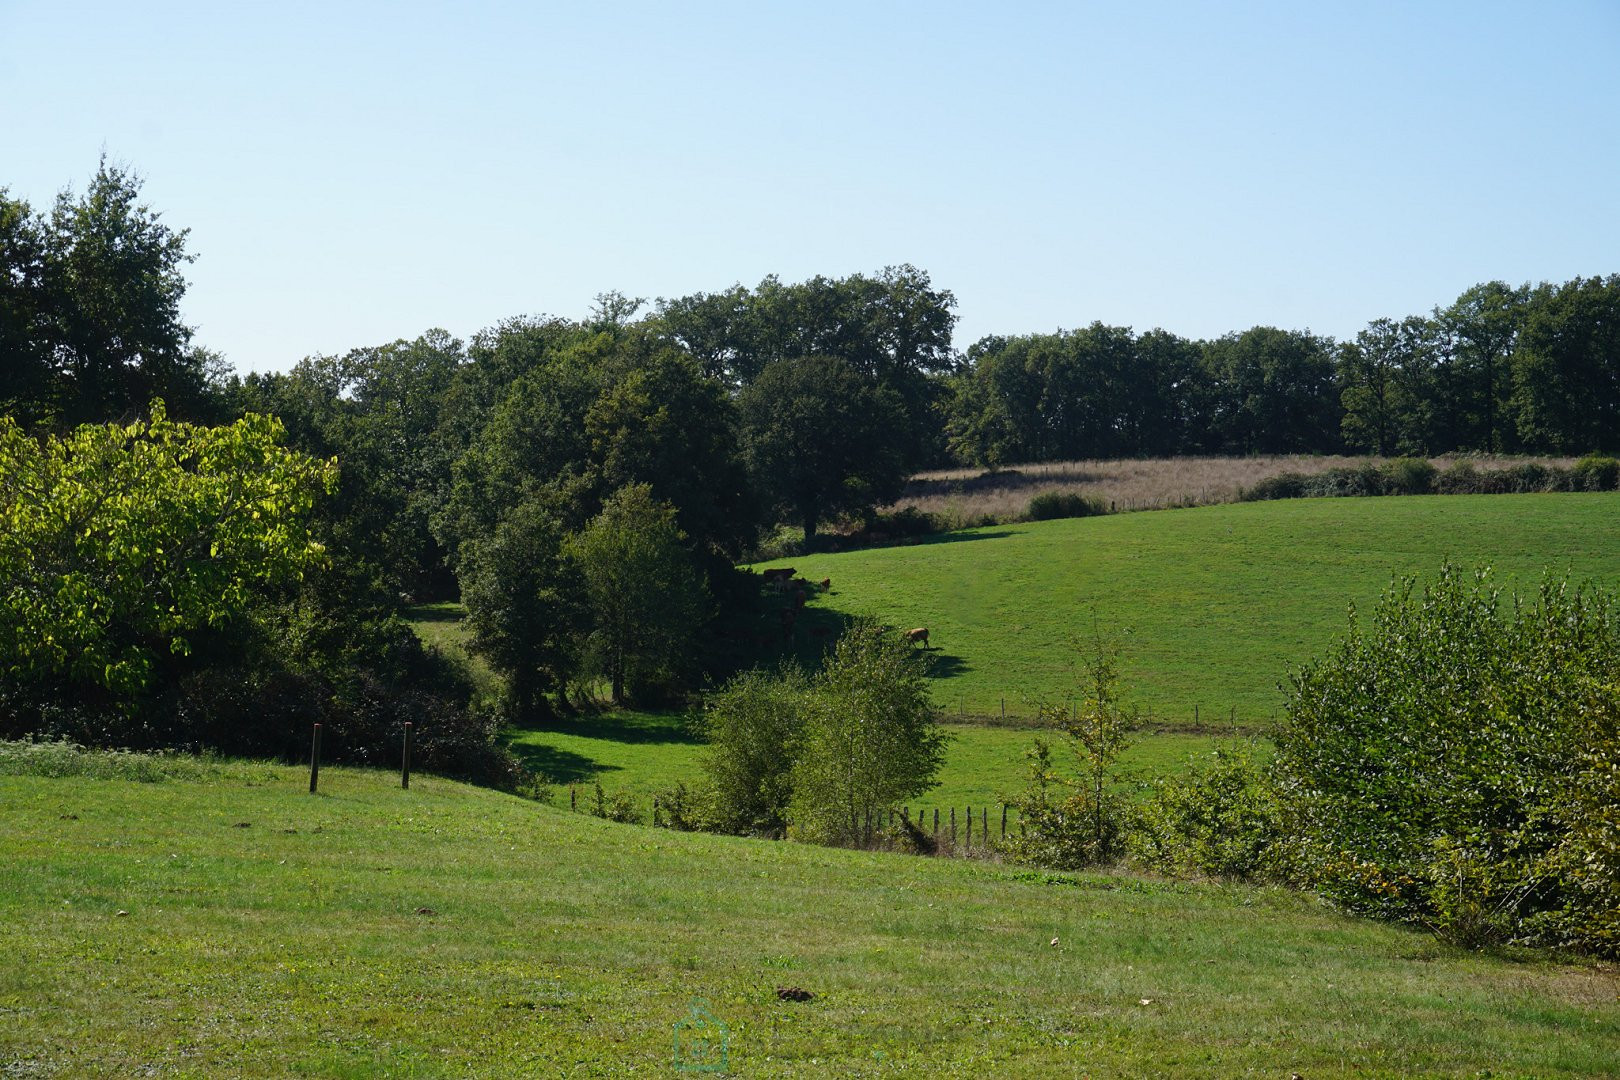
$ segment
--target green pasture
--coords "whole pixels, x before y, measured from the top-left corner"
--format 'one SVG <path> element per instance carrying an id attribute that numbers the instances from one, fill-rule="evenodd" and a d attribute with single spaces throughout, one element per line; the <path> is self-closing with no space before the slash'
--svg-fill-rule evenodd
<path id="1" fill-rule="evenodd" d="M 866 853 L 621 826 L 422 775 L 404 792 L 392 773 L 330 768 L 311 797 L 303 769 L 222 762 L 165 773 L 122 766 L 101 773 L 147 780 L 0 774 L 0 1075 L 36 1077 L 510 1077 L 674 1075 L 675 1027 L 699 998 L 727 1029 L 729 1076 L 1020 1076 L 1593 1077 L 1613 1074 L 1620 1022 L 1614 971 L 1540 956 L 1468 954 L 1438 945 L 1423 933 L 1343 917 L 1289 891 L 1129 877 L 1042 874 L 981 862 Z M 0 760 L 0 771 L 28 771 L 26 754 Z M 808 990 L 810 1001 L 781 1001 L 777 988 Z"/>
<path id="2" fill-rule="evenodd" d="M 678 714 L 622 711 L 507 732 L 508 745 L 529 768 L 563 788 L 576 787 L 583 807 L 594 783 L 601 783 L 607 792 L 630 792 L 646 810 L 652 796 L 682 781 L 689 786 L 702 782 L 704 746 L 688 718 Z M 938 785 L 913 804 L 941 808 L 995 805 L 1024 789 L 1028 774 L 1025 753 L 1039 734 L 1053 744 L 1060 767 L 1074 765 L 1060 733 L 1005 727 L 946 724 L 951 739 Z M 1122 779 L 1144 781 L 1185 771 L 1188 762 L 1207 756 L 1214 747 L 1229 740 L 1214 735 L 1151 731 L 1139 732 L 1120 762 Z M 1261 753 L 1269 752 L 1269 744 L 1259 743 Z"/>
<path id="3" fill-rule="evenodd" d="M 1036 700 L 1066 701 L 1073 693 L 1072 639 L 1089 637 L 1094 625 L 1125 646 L 1121 688 L 1127 702 L 1177 723 L 1220 721 L 1263 724 L 1282 711 L 1288 676 L 1343 632 L 1350 602 L 1369 608 L 1397 574 L 1433 576 L 1446 558 L 1464 567 L 1490 563 L 1503 581 L 1534 587 L 1548 568 L 1613 585 L 1620 580 L 1620 493 L 1315 499 L 1238 504 L 980 528 L 927 539 L 914 545 L 807 556 L 761 565 L 792 566 L 808 580 L 832 579 L 831 591 L 813 599 L 822 617 L 868 614 L 896 626 L 930 628 L 936 701 L 946 712 L 985 715 L 1030 715 Z"/>

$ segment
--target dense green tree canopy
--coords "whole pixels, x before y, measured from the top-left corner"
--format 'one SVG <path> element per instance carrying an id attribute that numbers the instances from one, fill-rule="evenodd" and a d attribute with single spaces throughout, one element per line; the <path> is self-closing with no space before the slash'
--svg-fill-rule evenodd
<path id="1" fill-rule="evenodd" d="M 0 417 L 0 660 L 8 680 L 77 683 L 127 696 L 142 692 L 165 657 L 189 653 L 195 635 L 228 623 L 245 612 L 262 589 L 297 577 L 324 557 L 307 524 L 314 498 L 335 484 L 336 467 L 283 448 L 281 424 L 272 417 L 249 416 L 228 427 L 206 428 L 169 420 L 160 401 L 148 419 L 127 425 L 87 425 L 64 437 L 30 438 L 7 417 Z"/>
<path id="2" fill-rule="evenodd" d="M 848 363 L 833 357 L 814 356 L 773 363 L 739 395 L 745 456 L 757 490 L 770 504 L 803 529 L 806 542 L 812 541 L 819 524 L 844 513 L 861 513 L 897 496 L 907 473 L 906 461 L 892 434 L 904 421 L 904 406 L 894 392 L 855 371 Z"/>
<path id="3" fill-rule="evenodd" d="M 696 633 L 709 614 L 708 591 L 676 524 L 676 509 L 655 499 L 650 485 L 634 483 L 608 497 L 601 512 L 568 544 L 568 553 L 583 578 L 590 629 L 586 649 L 596 669 L 610 681 L 612 700 L 621 704 L 632 694 L 641 700 L 679 683 L 683 668 L 689 664 Z"/>
<path id="4" fill-rule="evenodd" d="M 0 406 L 24 423 L 68 423 L 132 417 L 154 396 L 163 396 L 182 416 L 200 413 L 209 378 L 208 354 L 190 348 L 191 330 L 180 321 L 179 304 L 185 290 L 186 230 L 172 230 L 139 197 L 141 182 L 133 173 L 103 160 L 84 193 L 63 190 L 46 216 L 0 192 L 0 373 Z"/>

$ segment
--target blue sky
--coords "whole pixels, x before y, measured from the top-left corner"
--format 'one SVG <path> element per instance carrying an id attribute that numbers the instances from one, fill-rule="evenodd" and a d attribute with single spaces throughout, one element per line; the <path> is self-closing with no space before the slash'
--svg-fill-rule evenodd
<path id="1" fill-rule="evenodd" d="M 1102 322 L 1205 336 L 1264 323 L 1349 337 L 1373 318 L 1424 312 L 1481 280 L 1535 281 L 1620 272 L 1620 3 L 1196 4 L 700 3 L 82 3 L 0 0 L 0 185 L 43 208 L 64 185 L 83 186 L 103 151 L 145 178 L 144 198 L 173 226 L 191 229 L 185 320 L 241 370 L 262 370 L 443 327 L 462 337 L 518 313 L 582 314 L 607 289 L 650 298 L 713 290 L 776 273 L 789 281 L 913 262 L 959 298 L 958 342 Z"/>

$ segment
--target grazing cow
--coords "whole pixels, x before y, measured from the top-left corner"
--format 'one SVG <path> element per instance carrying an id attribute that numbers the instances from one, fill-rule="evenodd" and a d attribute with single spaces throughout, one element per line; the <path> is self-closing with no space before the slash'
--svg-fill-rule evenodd
<path id="1" fill-rule="evenodd" d="M 830 591 L 831 581 L 830 577 L 824 579 L 818 584 L 821 591 L 826 592 Z"/>
<path id="2" fill-rule="evenodd" d="M 904 631 L 904 636 L 908 641 L 914 645 L 920 643 L 924 649 L 929 649 L 929 630 L 925 626 Z"/>

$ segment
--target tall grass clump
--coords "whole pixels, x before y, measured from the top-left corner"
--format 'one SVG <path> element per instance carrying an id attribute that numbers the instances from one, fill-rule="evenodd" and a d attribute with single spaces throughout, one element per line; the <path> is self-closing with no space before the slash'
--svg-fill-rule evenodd
<path id="1" fill-rule="evenodd" d="M 196 756 L 172 752 L 152 753 L 86 747 L 61 739 L 0 740 L 0 775 L 56 778 L 75 777 L 102 780 L 121 780 L 151 783 L 173 780 L 200 780 L 218 775 L 224 766 L 221 759 L 211 756 Z"/>

